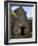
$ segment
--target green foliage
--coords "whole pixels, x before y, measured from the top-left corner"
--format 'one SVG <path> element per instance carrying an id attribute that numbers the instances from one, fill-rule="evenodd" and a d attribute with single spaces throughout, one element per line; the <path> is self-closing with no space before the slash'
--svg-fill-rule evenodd
<path id="1" fill-rule="evenodd" d="M 33 32 L 32 31 L 32 20 L 29 20 L 29 31 Z"/>
<path id="2" fill-rule="evenodd" d="M 17 17 L 16 13 L 15 12 L 11 12 L 11 16 L 13 16 Z"/>
<path id="3" fill-rule="evenodd" d="M 29 38 L 32 37 L 32 32 L 25 32 L 25 38 Z"/>

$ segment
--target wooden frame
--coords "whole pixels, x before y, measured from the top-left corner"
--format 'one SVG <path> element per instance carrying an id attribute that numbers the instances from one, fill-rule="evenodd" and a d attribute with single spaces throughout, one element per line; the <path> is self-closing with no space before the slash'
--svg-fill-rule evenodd
<path id="1" fill-rule="evenodd" d="M 4 4 L 4 43 L 5 45 L 12 44 L 26 44 L 37 43 L 37 2 L 33 2 L 25 1 L 5 1 Z M 20 42 L 12 43 L 8 43 L 8 3 L 11 3 L 9 2 L 16 3 L 31 3 L 29 4 L 33 3 L 31 4 L 36 4 L 35 7 L 35 16 L 36 14 L 35 23 L 35 31 L 36 29 L 35 34 L 35 41 L 31 42 Z M 27 5 L 26 4 L 26 6 L 27 6 Z"/>

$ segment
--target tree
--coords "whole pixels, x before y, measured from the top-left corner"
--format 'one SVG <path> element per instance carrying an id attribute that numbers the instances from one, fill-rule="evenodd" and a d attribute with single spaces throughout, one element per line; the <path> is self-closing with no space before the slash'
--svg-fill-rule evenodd
<path id="1" fill-rule="evenodd" d="M 30 17 L 29 20 L 29 31 L 33 32 L 32 31 L 32 17 Z"/>

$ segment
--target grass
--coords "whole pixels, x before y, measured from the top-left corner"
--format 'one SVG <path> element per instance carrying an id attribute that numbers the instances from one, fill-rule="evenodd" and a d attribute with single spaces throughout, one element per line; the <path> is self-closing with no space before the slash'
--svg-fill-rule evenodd
<path id="1" fill-rule="evenodd" d="M 15 34 L 13 38 L 31 38 L 32 36 L 32 32 L 25 32 L 24 34 L 26 35 L 22 36 L 18 34 L 17 33 L 17 37 Z M 10 35 L 12 36 L 14 34 Z M 11 38 L 12 38 L 13 37 L 11 37 Z"/>
<path id="2" fill-rule="evenodd" d="M 25 38 L 29 38 L 32 37 L 32 32 L 26 32 L 25 35 L 26 33 Z"/>

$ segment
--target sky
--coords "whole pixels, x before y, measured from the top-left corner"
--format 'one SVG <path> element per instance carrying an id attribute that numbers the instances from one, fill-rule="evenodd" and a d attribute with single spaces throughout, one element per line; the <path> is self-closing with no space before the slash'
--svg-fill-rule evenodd
<path id="1" fill-rule="evenodd" d="M 23 10 L 27 12 L 27 16 L 29 20 L 29 17 L 32 17 L 32 7 L 26 7 L 24 6 L 21 8 L 25 9 Z M 21 6 L 12 6 L 11 9 L 13 11 Z"/>

